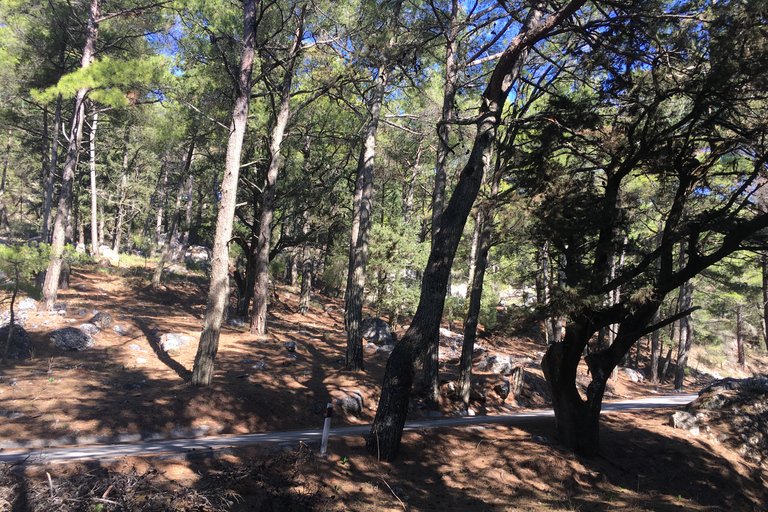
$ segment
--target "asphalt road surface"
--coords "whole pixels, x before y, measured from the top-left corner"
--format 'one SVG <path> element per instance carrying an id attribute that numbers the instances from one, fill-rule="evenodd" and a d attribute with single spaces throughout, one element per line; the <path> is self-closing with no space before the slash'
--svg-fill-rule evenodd
<path id="1" fill-rule="evenodd" d="M 320 441 L 323 429 L 312 430 L 206 437 L 120 444 L 116 444 L 0 451 L 0 463 L 26 463 L 35 464 L 100 459 L 113 459 L 128 456 L 145 456 L 186 453 L 272 443 L 287 443 Z M 511 423 L 554 416 L 553 409 L 539 411 L 416 421 L 406 423 L 405 431 L 444 427 L 463 427 L 488 424 Z M 697 394 L 674 394 L 642 399 L 610 403 L 603 403 L 602 412 L 618 412 L 634 410 L 660 408 L 685 405 L 697 398 Z M 352 426 L 353 427 L 331 428 L 330 437 L 354 436 L 366 433 L 370 430 L 370 425 Z"/>

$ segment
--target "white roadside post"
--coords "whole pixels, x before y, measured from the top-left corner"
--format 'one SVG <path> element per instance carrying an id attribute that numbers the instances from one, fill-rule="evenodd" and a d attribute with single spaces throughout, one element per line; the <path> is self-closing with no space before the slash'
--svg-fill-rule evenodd
<path id="1" fill-rule="evenodd" d="M 332 415 L 333 413 L 333 403 L 327 403 L 327 406 L 325 416 L 320 452 L 321 455 L 326 454 Z"/>

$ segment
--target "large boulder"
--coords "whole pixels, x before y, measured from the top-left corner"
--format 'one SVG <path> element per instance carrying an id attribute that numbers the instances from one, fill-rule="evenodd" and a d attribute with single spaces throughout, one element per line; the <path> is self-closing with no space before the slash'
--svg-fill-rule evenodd
<path id="1" fill-rule="evenodd" d="M 378 345 L 394 345 L 394 339 L 390 330 L 388 323 L 379 318 L 370 317 L 363 320 L 360 326 L 361 334 L 364 339 L 375 343 Z"/>
<path id="2" fill-rule="evenodd" d="M 177 349 L 190 344 L 195 339 L 191 337 L 184 335 L 172 333 L 167 333 L 160 337 L 157 342 L 161 349 L 166 352 Z"/>
<path id="3" fill-rule="evenodd" d="M 111 247 L 102 244 L 99 248 L 99 261 L 100 265 L 104 266 L 108 265 L 116 267 L 119 266 L 119 253 L 113 251 Z"/>
<path id="4" fill-rule="evenodd" d="M 23 311 L 16 310 L 14 313 L 14 323 L 16 326 L 23 327 L 25 326 L 28 320 L 28 316 L 27 312 Z M 10 324 L 10 311 L 5 311 L 0 314 L 0 326 L 4 327 Z"/>
<path id="5" fill-rule="evenodd" d="M 185 256 L 185 262 L 190 263 L 201 263 L 210 261 L 212 257 L 212 250 L 206 247 L 202 246 L 193 246 L 188 246 Z"/>
<path id="6" fill-rule="evenodd" d="M 14 328 L 7 356 L 10 359 L 25 359 L 30 357 L 31 353 L 31 341 L 29 335 L 23 327 L 16 325 Z M 8 336 L 8 331 L 9 327 L 6 325 L 0 329 L 0 355 L 5 348 L 5 346 Z"/>
<path id="7" fill-rule="evenodd" d="M 80 329 L 73 327 L 64 327 L 53 331 L 49 334 L 49 338 L 54 345 L 63 350 L 73 350 L 82 351 L 92 347 L 96 342 L 91 336 Z"/>

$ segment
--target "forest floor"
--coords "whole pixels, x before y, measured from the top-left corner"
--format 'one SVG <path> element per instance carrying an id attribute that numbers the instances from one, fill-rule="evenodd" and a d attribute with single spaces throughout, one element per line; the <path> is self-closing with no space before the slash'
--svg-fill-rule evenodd
<path id="1" fill-rule="evenodd" d="M 363 437 L 331 439 L 328 458 L 321 458 L 305 445 L 226 450 L 204 457 L 127 458 L 119 461 L 0 469 L 0 510 L 88 510 L 165 510 L 149 498 L 162 497 L 169 510 L 437 510 L 542 511 L 547 510 L 760 511 L 768 509 L 767 472 L 711 433 L 694 434 L 668 426 L 671 409 L 602 414 L 601 455 L 591 460 L 577 457 L 556 442 L 554 419 L 531 421 L 522 425 L 440 429 L 405 433 L 398 461 L 384 464 L 365 454 Z M 43 440 L 49 445 L 264 432 L 322 428 L 324 405 L 355 392 L 364 398 L 360 415 L 334 414 L 334 427 L 372 422 L 387 355 L 365 351 L 366 373 L 354 374 L 343 370 L 345 342 L 341 299 L 315 294 L 309 314 L 297 315 L 298 290 L 278 285 L 272 292 L 267 335 L 255 338 L 246 326 L 222 328 L 213 386 L 199 389 L 188 384 L 197 342 L 165 353 L 154 340 L 165 332 L 198 338 L 208 284 L 201 274 L 166 274 L 161 291 L 151 291 L 149 271 L 138 268 L 109 269 L 93 266 L 73 270 L 71 287 L 58 295 L 67 306 L 66 316 L 30 312 L 26 327 L 34 347 L 33 359 L 8 363 L 0 372 L 0 450 L 16 449 Z M 546 347 L 532 324 L 521 329 L 506 329 L 480 337 L 479 343 L 492 354 L 500 353 L 528 361 L 523 396 L 502 400 L 493 390 L 501 376 L 475 371 L 475 415 L 548 408 L 548 392 L 537 361 Z M 684 388 L 694 393 L 717 375 L 739 377 L 768 372 L 768 354 L 758 346 L 748 350 L 748 368 L 742 369 L 696 346 Z M 61 352 L 46 337 L 52 329 L 87 322 L 94 310 L 110 314 L 129 334 L 122 336 L 108 328 L 95 336 L 96 346 L 84 352 Z M 621 371 L 606 396 L 606 402 L 672 392 L 671 382 L 661 386 L 633 382 Z M 430 417 L 416 388 L 410 420 Z M 442 398 L 440 415 L 455 416 L 459 406 L 447 396 Z M 456 379 L 456 364 L 443 364 L 440 376 L 447 382 Z M 296 341 L 294 354 L 282 343 Z"/>

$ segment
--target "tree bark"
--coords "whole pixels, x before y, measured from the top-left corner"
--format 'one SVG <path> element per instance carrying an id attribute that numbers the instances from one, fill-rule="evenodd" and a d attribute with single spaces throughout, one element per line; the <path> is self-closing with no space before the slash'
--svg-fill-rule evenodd
<path id="1" fill-rule="evenodd" d="M 50 217 L 51 213 L 58 153 L 58 145 L 59 133 L 61 129 L 61 111 L 62 99 L 59 94 L 56 103 L 53 131 L 51 139 L 51 147 L 50 162 L 46 176 L 43 185 L 44 190 L 43 205 L 43 221 L 40 235 L 44 243 L 49 242 L 50 228 Z"/>
<path id="2" fill-rule="evenodd" d="M 93 106 L 92 121 L 89 136 L 90 160 L 90 184 L 91 206 L 91 254 L 97 259 L 99 255 L 98 217 L 97 185 L 96 178 L 96 139 L 98 116 L 95 106 Z"/>
<path id="3" fill-rule="evenodd" d="M 193 139 L 190 143 L 183 169 L 179 177 L 179 185 L 171 224 L 166 242 L 164 246 L 159 260 L 155 268 L 151 285 L 153 290 L 159 289 L 163 270 L 165 263 L 171 260 L 173 251 L 173 240 L 178 229 L 181 212 L 181 206 L 182 198 L 186 184 L 185 176 L 189 173 L 194 155 L 195 143 Z"/>
<path id="4" fill-rule="evenodd" d="M 535 2 L 520 33 L 515 37 L 499 59 L 482 98 L 474 144 L 467 163 L 460 174 L 456 187 L 442 217 L 441 226 L 429 257 L 422 281 L 420 302 L 409 329 L 393 351 L 386 365 L 385 375 L 377 411 L 366 446 L 369 453 L 387 461 L 393 460 L 397 454 L 408 409 L 409 398 L 417 364 L 438 333 L 451 266 L 468 216 L 481 185 L 483 172 L 490 159 L 504 103 L 511 87 L 518 77 L 524 60 L 531 46 L 547 36 L 551 30 L 581 7 L 586 0 L 575 0 L 542 22 L 544 2 Z"/>
<path id="5" fill-rule="evenodd" d="M 56 302 L 59 280 L 61 272 L 64 248 L 67 232 L 68 222 L 71 218 L 73 199 L 73 189 L 77 162 L 81 146 L 85 113 L 85 100 L 90 88 L 86 86 L 78 90 L 75 98 L 72 121 L 70 126 L 68 148 L 62 178 L 62 183 L 56 216 L 54 221 L 51 248 L 52 257 L 46 272 L 46 276 L 42 291 L 42 298 L 39 309 L 45 311 L 50 311 Z M 81 63 L 81 68 L 86 68 L 93 62 L 95 51 L 95 45 L 98 35 L 98 20 L 101 10 L 101 0 L 91 0 Z"/>
<path id="6" fill-rule="evenodd" d="M 10 229 L 4 201 L 4 197 L 6 180 L 7 171 L 9 163 L 12 144 L 12 129 L 8 129 L 8 134 L 6 150 L 2 174 L 2 178 L 0 182 L 0 224 L 8 236 L 10 233 Z"/>
<path id="7" fill-rule="evenodd" d="M 122 232 L 122 227 L 126 214 L 127 186 L 127 178 L 129 163 L 129 150 L 128 146 L 129 138 L 129 131 L 126 127 L 124 134 L 124 145 L 119 188 L 119 199 L 117 207 L 117 214 L 115 224 L 113 242 L 112 248 L 114 252 L 119 253 L 121 244 Z"/>
<path id="8" fill-rule="evenodd" d="M 689 315 L 680 319 L 679 324 L 679 339 L 677 364 L 675 376 L 675 391 L 683 391 L 683 383 L 689 354 L 693 339 L 693 326 L 691 317 Z M 693 293 L 694 289 L 692 281 L 688 281 L 680 287 L 679 304 L 679 309 L 681 312 L 691 309 L 693 302 Z"/>
<path id="9" fill-rule="evenodd" d="M 262 202 L 255 265 L 256 273 L 253 300 L 254 305 L 250 328 L 250 334 L 259 335 L 266 333 L 266 322 L 268 302 L 269 268 L 269 260 L 273 218 L 274 220 L 275 196 L 280 162 L 281 148 L 286 128 L 291 118 L 290 105 L 290 95 L 294 74 L 295 65 L 301 46 L 301 40 L 303 36 L 304 14 L 302 10 L 297 23 L 293 44 L 286 62 L 281 87 L 280 106 L 275 118 L 275 125 L 272 132 L 269 149 L 270 159 L 262 197 Z"/>
<path id="10" fill-rule="evenodd" d="M 221 187 L 221 194 L 214 245 L 210 287 L 205 315 L 192 375 L 192 384 L 204 386 L 210 385 L 213 379 L 215 357 L 217 352 L 221 325 L 229 297 L 229 250 L 228 246 L 232 233 L 241 156 L 248 116 L 252 72 L 255 54 L 256 13 L 260 0 L 244 0 L 243 50 L 236 85 L 237 89 L 227 149 L 224 178 Z"/>
<path id="11" fill-rule="evenodd" d="M 763 251 L 761 258 L 762 282 L 762 295 L 763 303 L 762 307 L 763 317 L 763 336 L 767 351 L 768 349 L 768 251 Z"/>
<path id="12" fill-rule="evenodd" d="M 459 4 L 458 0 L 452 0 L 449 25 L 445 35 L 446 45 L 445 79 L 441 123 L 438 128 L 438 145 L 436 157 L 435 176 L 432 205 L 432 244 L 434 245 L 437 233 L 440 229 L 445 197 L 445 191 L 447 175 L 446 164 L 447 158 L 450 151 L 449 141 L 451 126 L 449 122 L 453 116 L 453 108 L 455 100 L 457 79 L 456 46 L 459 29 L 458 19 Z M 439 330 L 425 356 L 423 367 L 423 381 L 426 392 L 426 404 L 432 409 L 436 409 L 439 401 Z"/>
<path id="13" fill-rule="evenodd" d="M 155 258 L 162 236 L 164 212 L 167 194 L 167 190 L 169 170 L 168 154 L 163 160 L 163 172 L 157 192 L 157 209 L 155 221 L 155 235 L 150 257 Z M 171 243 L 170 239 L 166 238 L 164 246 Z"/>
<path id="14" fill-rule="evenodd" d="M 743 318 L 742 313 L 742 305 L 738 303 L 737 307 L 736 318 L 736 334 L 737 356 L 737 362 L 742 368 L 746 364 L 745 358 L 743 338 L 742 327 Z"/>

